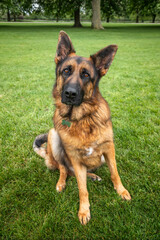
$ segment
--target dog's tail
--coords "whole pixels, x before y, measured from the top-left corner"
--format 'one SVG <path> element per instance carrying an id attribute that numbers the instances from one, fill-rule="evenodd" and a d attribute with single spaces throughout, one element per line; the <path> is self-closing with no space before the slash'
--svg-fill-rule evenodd
<path id="1" fill-rule="evenodd" d="M 43 158 L 47 157 L 46 156 L 46 147 L 42 146 L 45 142 L 46 144 L 48 140 L 48 133 L 46 134 L 42 134 L 37 136 L 34 141 L 33 146 L 34 151 L 40 156 Z"/>

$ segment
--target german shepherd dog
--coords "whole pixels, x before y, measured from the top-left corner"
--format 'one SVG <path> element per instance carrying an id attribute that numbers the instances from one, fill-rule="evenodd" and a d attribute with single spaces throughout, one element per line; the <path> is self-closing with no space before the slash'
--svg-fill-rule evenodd
<path id="1" fill-rule="evenodd" d="M 77 56 L 69 36 L 62 30 L 59 35 L 57 50 L 55 58 L 56 68 L 56 82 L 53 89 L 53 96 L 55 100 L 56 109 L 53 117 L 54 127 L 46 134 L 37 136 L 33 145 L 35 152 L 45 159 L 45 163 L 48 168 L 52 170 L 59 169 L 60 176 L 55 189 L 60 192 L 65 188 L 67 176 L 72 175 L 76 176 L 79 192 L 80 203 L 78 215 L 80 222 L 85 225 L 91 219 L 89 198 L 87 188 L 87 176 L 94 180 L 101 180 L 101 178 L 90 172 L 100 166 L 105 162 L 107 163 L 111 174 L 111 179 L 117 192 L 123 199 L 128 200 L 132 199 L 129 193 L 123 186 L 118 173 L 116 164 L 113 137 L 112 125 L 109 106 L 100 93 L 98 86 L 100 80 L 107 72 L 112 62 L 118 48 L 117 45 L 109 45 L 88 58 Z M 47 147 L 42 146 L 47 141 Z"/>

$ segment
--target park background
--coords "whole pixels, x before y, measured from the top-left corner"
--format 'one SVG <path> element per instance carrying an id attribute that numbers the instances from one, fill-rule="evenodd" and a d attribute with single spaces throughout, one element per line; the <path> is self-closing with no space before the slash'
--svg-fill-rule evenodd
<path id="1" fill-rule="evenodd" d="M 81 21 L 92 21 L 92 26 L 96 28 L 100 28 L 100 19 L 107 22 L 113 21 L 116 22 L 150 22 L 154 23 L 156 22 L 160 22 L 160 0 L 97 0 L 1 0 L 0 5 L 0 21 L 29 21 L 33 20 L 54 21 L 70 21 L 74 20 L 74 26 L 79 27 L 81 26 Z"/>
<path id="2" fill-rule="evenodd" d="M 156 23 L 147 23 L 152 20 L 151 15 L 145 23 L 118 23 L 99 21 L 104 30 L 93 29 L 92 18 L 87 22 L 81 21 L 82 27 L 74 27 L 74 18 L 69 21 L 64 19 L 58 22 L 54 20 L 37 22 L 14 22 L 14 18 L 11 13 L 11 22 L 0 22 L 0 29 L 0 171 L 0 239 L 5 240 L 15 239 L 13 240 L 30 239 L 34 240 L 73 239 L 133 239 L 160 240 L 160 198 L 159 136 L 160 125 L 159 114 L 159 107 L 160 51 L 160 25 L 156 15 Z M 122 200 L 114 190 L 110 177 L 109 170 L 105 164 L 95 172 L 102 178 L 102 182 L 93 182 L 88 178 L 88 188 L 91 207 L 91 221 L 85 226 L 81 225 L 77 217 L 79 202 L 77 183 L 75 177 L 68 177 L 66 190 L 62 194 L 57 193 L 55 188 L 59 175 L 58 171 L 52 172 L 47 170 L 43 160 L 32 149 L 34 138 L 41 133 L 46 133 L 53 126 L 52 119 L 54 108 L 54 103 L 52 97 L 52 88 L 55 81 L 55 67 L 54 58 L 60 29 L 66 31 L 72 41 L 78 55 L 87 57 L 109 44 L 117 44 L 119 48 L 114 60 L 106 76 L 102 78 L 99 85 L 102 95 L 109 103 L 111 110 L 118 168 L 123 184 L 131 193 L 132 201 L 128 202 Z M 103 13 L 101 12 L 100 20 L 103 20 Z M 136 21 L 136 14 L 133 20 Z"/>

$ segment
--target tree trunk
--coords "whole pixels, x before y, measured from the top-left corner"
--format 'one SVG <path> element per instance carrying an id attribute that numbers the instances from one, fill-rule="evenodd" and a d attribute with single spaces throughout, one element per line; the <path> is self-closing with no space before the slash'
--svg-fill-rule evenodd
<path id="1" fill-rule="evenodd" d="M 75 10 L 74 13 L 74 27 L 82 27 L 81 23 L 80 22 L 80 7 L 77 7 L 79 8 Z"/>
<path id="2" fill-rule="evenodd" d="M 14 18 L 14 22 L 16 22 L 16 14 L 14 12 L 13 16 Z"/>
<path id="3" fill-rule="evenodd" d="M 7 9 L 7 21 L 10 22 L 11 20 L 10 13 L 9 9 Z"/>
<path id="4" fill-rule="evenodd" d="M 137 14 L 136 19 L 136 23 L 139 23 L 139 9 L 137 8 L 136 12 Z"/>
<path id="5" fill-rule="evenodd" d="M 109 23 L 110 19 L 111 18 L 107 17 L 106 22 Z"/>
<path id="6" fill-rule="evenodd" d="M 157 14 L 153 14 L 152 17 L 152 23 L 155 23 L 156 15 Z"/>
<path id="7" fill-rule="evenodd" d="M 101 19 L 100 6 L 100 0 L 92 0 L 92 28 L 97 29 L 104 29 L 101 23 Z"/>

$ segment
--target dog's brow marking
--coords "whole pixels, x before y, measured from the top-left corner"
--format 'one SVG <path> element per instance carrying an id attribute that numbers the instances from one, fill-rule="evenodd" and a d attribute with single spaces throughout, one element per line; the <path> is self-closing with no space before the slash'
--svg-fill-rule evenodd
<path id="1" fill-rule="evenodd" d="M 55 159 L 59 159 L 59 157 L 61 153 L 61 149 L 60 144 L 61 146 L 60 139 L 60 138 L 58 134 L 55 130 L 56 129 L 52 129 L 51 131 L 52 133 L 51 144 L 52 142 L 51 146 L 53 154 Z"/>

